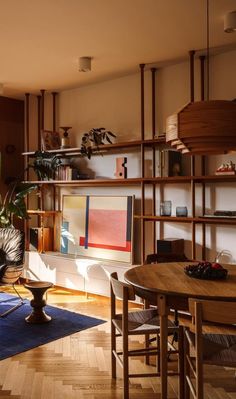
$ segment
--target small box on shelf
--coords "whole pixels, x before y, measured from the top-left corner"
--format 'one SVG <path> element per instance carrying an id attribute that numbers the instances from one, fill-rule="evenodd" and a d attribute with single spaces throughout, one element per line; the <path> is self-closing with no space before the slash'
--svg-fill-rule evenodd
<path id="1" fill-rule="evenodd" d="M 53 251 L 53 228 L 49 227 L 43 227 L 45 228 L 38 227 L 34 227 L 36 228 L 30 228 L 29 241 L 30 241 L 29 250 L 32 251 L 44 252 L 47 251 Z"/>
<path id="2" fill-rule="evenodd" d="M 184 254 L 184 239 L 172 238 L 167 238 L 165 239 L 158 239 L 157 242 L 157 253 L 162 253 L 162 254 L 166 253 L 171 254 L 169 253 L 178 254 Z"/>

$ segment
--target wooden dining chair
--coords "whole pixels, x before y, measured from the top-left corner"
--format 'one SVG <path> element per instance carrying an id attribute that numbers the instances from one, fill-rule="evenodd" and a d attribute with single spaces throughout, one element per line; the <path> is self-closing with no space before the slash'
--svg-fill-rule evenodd
<path id="1" fill-rule="evenodd" d="M 119 281 L 116 272 L 110 275 L 111 293 L 111 352 L 112 378 L 116 378 L 116 369 L 117 361 L 123 370 L 123 395 L 124 399 L 129 399 L 129 378 L 138 378 L 160 376 L 160 372 L 159 349 L 158 345 L 154 346 L 145 346 L 141 349 L 129 349 L 129 336 L 140 335 L 146 336 L 151 334 L 155 335 L 159 338 L 160 327 L 157 309 L 149 309 L 134 311 L 129 311 L 129 301 L 135 301 L 135 293 L 132 286 L 124 282 Z M 156 372 L 150 373 L 132 374 L 129 370 L 129 358 L 136 356 L 146 356 L 147 354 L 150 356 L 156 356 Z M 183 363 L 179 362 L 179 372 L 181 376 L 181 384 L 180 391 L 183 390 Z M 122 300 L 122 313 L 117 313 L 116 306 L 116 300 L 118 299 Z M 117 338 L 122 337 L 122 351 L 117 351 Z M 169 332 L 173 334 L 176 329 L 171 321 L 169 321 Z M 158 338 L 156 342 L 160 342 Z"/>
<path id="2" fill-rule="evenodd" d="M 190 391 L 195 399 L 204 399 L 204 389 L 203 364 L 215 365 L 231 367 L 236 367 L 236 327 L 230 326 L 230 334 L 225 334 L 211 333 L 203 334 L 203 325 L 207 323 L 209 328 L 226 326 L 236 324 L 236 303 L 232 302 L 210 301 L 206 300 L 202 301 L 195 299 L 189 299 L 189 311 L 192 316 L 192 326 L 189 328 L 184 328 L 185 365 L 185 399 L 189 399 Z M 196 380 L 194 385 L 193 383 L 194 378 Z"/>

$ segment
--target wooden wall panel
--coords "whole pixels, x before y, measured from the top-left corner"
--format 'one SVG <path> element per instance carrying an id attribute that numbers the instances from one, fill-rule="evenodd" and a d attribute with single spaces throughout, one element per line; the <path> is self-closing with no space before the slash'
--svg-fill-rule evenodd
<path id="1" fill-rule="evenodd" d="M 0 141 L 1 163 L 1 172 L 0 191 L 3 196 L 7 189 L 6 183 L 12 178 L 17 177 L 23 178 L 23 168 L 24 162 L 22 154 L 24 147 L 24 101 L 12 99 L 4 97 L 0 97 Z"/>

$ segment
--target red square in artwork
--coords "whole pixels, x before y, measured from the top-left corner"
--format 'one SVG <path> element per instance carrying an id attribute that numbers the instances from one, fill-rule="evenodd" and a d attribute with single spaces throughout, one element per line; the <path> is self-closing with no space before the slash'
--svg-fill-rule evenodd
<path id="1" fill-rule="evenodd" d="M 118 247 L 126 247 L 127 216 L 127 211 L 123 210 L 111 210 L 93 209 L 89 209 L 89 215 L 88 238 L 88 242 L 95 245 L 92 245 L 98 247 L 100 243 L 102 246 L 106 245 Z"/>

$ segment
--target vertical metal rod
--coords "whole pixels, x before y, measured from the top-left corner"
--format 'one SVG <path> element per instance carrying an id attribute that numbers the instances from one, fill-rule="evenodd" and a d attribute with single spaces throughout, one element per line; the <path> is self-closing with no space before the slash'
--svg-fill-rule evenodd
<path id="1" fill-rule="evenodd" d="M 38 124 L 37 128 L 38 132 L 38 150 L 42 150 L 42 146 L 41 131 L 41 97 L 39 94 L 37 97 L 37 110 Z M 38 195 L 37 198 L 37 206 L 39 210 L 40 208 L 40 195 Z M 40 226 L 41 218 L 41 217 L 39 214 L 37 217 L 37 225 Z"/>
<path id="2" fill-rule="evenodd" d="M 145 185 L 143 180 L 141 183 L 141 262 L 144 263 L 145 259 L 145 222 L 143 218 L 145 214 Z M 140 64 L 141 89 L 141 138 L 142 142 L 144 140 L 145 132 L 145 128 L 144 123 L 145 125 L 144 108 L 144 72 L 145 64 Z M 144 178 L 145 170 L 144 162 L 145 154 L 145 150 L 144 143 L 142 143 L 141 146 L 141 177 Z"/>
<path id="3" fill-rule="evenodd" d="M 192 259 L 195 260 L 196 256 L 196 235 L 195 222 L 192 222 Z"/>
<path id="4" fill-rule="evenodd" d="M 196 51 L 192 50 L 189 52 L 190 60 L 190 102 L 194 102 L 195 98 L 194 85 L 194 58 L 195 52 Z M 191 194 L 192 212 L 192 216 L 194 219 L 195 215 L 195 183 L 193 179 L 191 179 Z M 193 220 L 192 225 L 192 258 L 195 259 L 196 252 L 195 233 L 195 223 Z M 191 176 L 195 176 L 195 157 L 191 155 Z"/>
<path id="5" fill-rule="evenodd" d="M 156 68 L 151 68 L 152 84 L 152 139 L 156 138 L 155 137 L 156 131 L 156 78 Z M 153 183 L 152 188 L 152 215 L 156 216 L 156 185 L 157 184 Z M 154 146 L 152 149 L 152 177 L 156 177 L 156 151 Z M 152 223 L 153 250 L 153 253 L 157 252 L 156 251 L 156 223 L 154 220 Z"/>
<path id="6" fill-rule="evenodd" d="M 29 151 L 29 101 L 30 95 L 29 93 L 25 93 L 25 122 L 24 151 L 27 152 Z M 29 248 L 29 224 L 28 220 L 25 220 L 24 226 L 26 249 L 27 251 Z M 27 156 L 26 155 L 25 160 L 24 169 L 25 167 L 24 179 L 28 181 L 29 179 L 29 172 L 28 165 L 29 157 Z M 29 197 L 27 194 L 26 201 L 26 206 L 28 210 L 29 208 Z"/>
<path id="7" fill-rule="evenodd" d="M 201 55 L 200 57 L 199 55 L 200 65 L 200 73 L 201 83 L 200 81 L 201 87 L 201 101 L 204 101 L 205 97 L 205 57 L 206 59 L 205 55 Z"/>
<path id="8" fill-rule="evenodd" d="M 45 91 L 43 88 L 41 91 L 40 89 L 41 95 L 41 105 L 40 109 L 41 113 L 41 121 L 40 126 L 41 124 L 40 134 L 42 129 L 43 131 L 44 129 L 44 119 L 45 95 Z M 44 218 L 41 214 L 39 219 L 38 217 L 38 221 L 40 220 L 41 241 L 42 245 L 42 253 L 44 250 L 44 230 L 43 232 L 44 226 Z M 44 186 L 41 186 L 40 189 L 40 197 L 38 201 L 38 205 L 39 205 L 41 210 L 45 209 L 44 208 Z"/>
<path id="9" fill-rule="evenodd" d="M 191 181 L 191 192 L 192 196 L 191 194 L 192 204 L 192 216 L 195 217 L 195 183 L 193 179 Z M 191 175 L 192 177 L 195 176 L 195 158 L 192 154 L 191 159 Z"/>
<path id="10" fill-rule="evenodd" d="M 37 97 L 37 107 L 38 123 L 38 150 L 41 150 L 42 149 L 41 132 L 41 116 L 40 118 L 41 114 L 41 97 L 39 94 Z"/>
<path id="11" fill-rule="evenodd" d="M 44 130 L 44 103 L 45 91 L 43 88 L 41 91 L 40 89 L 41 95 L 41 129 Z"/>
<path id="12" fill-rule="evenodd" d="M 29 151 L 29 99 L 30 95 L 29 93 L 25 93 L 25 138 L 24 147 L 24 151 L 27 152 Z M 25 179 L 28 180 L 29 180 L 29 173 L 28 169 L 27 169 L 25 175 Z M 28 156 L 26 156 L 25 161 L 25 166 L 27 167 L 28 165 Z"/>
<path id="13" fill-rule="evenodd" d="M 151 68 L 152 84 L 152 139 L 156 138 L 155 137 L 156 123 L 156 103 L 156 68 Z"/>
<path id="14" fill-rule="evenodd" d="M 58 93 L 57 92 L 53 92 L 51 93 L 52 95 L 53 100 L 52 109 L 53 107 L 52 111 L 53 127 L 53 131 L 56 131 L 56 98 Z"/>
<path id="15" fill-rule="evenodd" d="M 205 55 L 203 55 L 199 57 L 200 61 L 201 89 L 201 101 L 204 101 L 205 99 Z M 205 260 L 206 256 L 206 227 L 204 223 L 202 225 L 202 259 Z M 202 182 L 202 213 L 204 216 L 206 207 L 205 203 L 206 187 L 205 182 Z M 206 171 L 206 158 L 205 156 L 201 156 L 201 175 L 205 177 Z"/>
<path id="16" fill-rule="evenodd" d="M 206 258 L 206 226 L 204 222 L 202 225 L 202 259 L 205 260 Z M 206 191 L 205 183 L 203 181 L 202 186 L 202 211 L 203 215 L 205 215 L 206 207 L 205 199 Z M 205 176 L 206 172 L 206 158 L 207 157 L 203 156 L 201 158 L 201 175 L 204 176 Z"/>
<path id="17" fill-rule="evenodd" d="M 145 123 L 144 106 L 144 72 L 145 64 L 140 64 L 141 80 L 141 140 L 144 140 L 145 132 Z"/>
<path id="18" fill-rule="evenodd" d="M 206 4 L 206 8 L 207 28 L 207 101 L 209 101 L 209 93 L 210 85 L 209 87 L 210 71 L 210 67 L 209 47 L 209 0 L 207 0 Z"/>
<path id="19" fill-rule="evenodd" d="M 191 181 L 191 193 L 192 211 L 192 217 L 195 218 L 195 182 L 192 178 Z M 193 220 L 192 225 L 192 258 L 195 259 L 196 255 L 196 246 L 195 227 L 195 223 Z M 195 176 L 195 158 L 192 154 L 191 159 L 191 175 L 192 177 Z"/>
<path id="20" fill-rule="evenodd" d="M 159 226 L 159 239 L 163 239 L 164 237 L 164 225 L 163 221 L 160 221 Z M 164 187 L 163 183 L 160 183 L 159 187 L 160 191 L 160 202 L 161 204 L 164 200 Z"/>
<path id="21" fill-rule="evenodd" d="M 190 101 L 193 102 L 194 102 L 194 60 L 195 50 L 191 50 L 190 52 L 189 50 L 190 62 Z"/>

